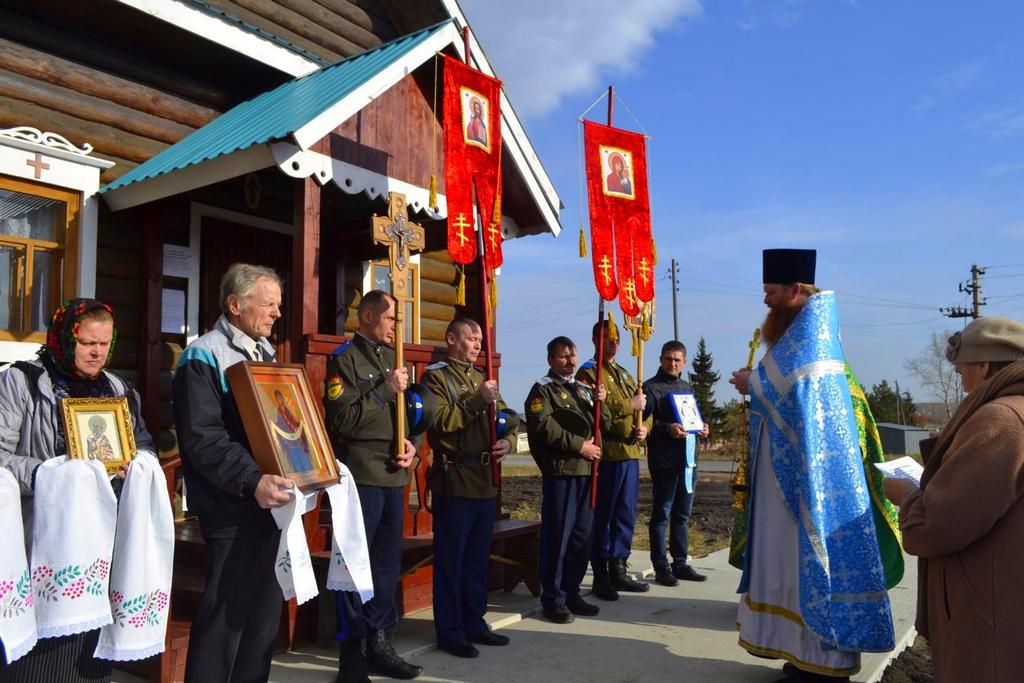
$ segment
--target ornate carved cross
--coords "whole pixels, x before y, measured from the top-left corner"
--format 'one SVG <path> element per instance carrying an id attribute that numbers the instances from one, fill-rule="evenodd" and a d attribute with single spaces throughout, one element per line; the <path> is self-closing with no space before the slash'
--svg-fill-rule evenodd
<path id="1" fill-rule="evenodd" d="M 373 238 L 375 243 L 389 246 L 389 257 L 393 296 L 400 301 L 409 301 L 412 297 L 406 272 L 412 250 L 421 250 L 425 244 L 424 230 L 421 226 L 408 220 L 405 195 L 393 192 L 389 196 L 389 214 L 384 217 L 373 216 Z M 398 306 L 396 312 L 396 317 L 400 317 L 404 307 Z"/>

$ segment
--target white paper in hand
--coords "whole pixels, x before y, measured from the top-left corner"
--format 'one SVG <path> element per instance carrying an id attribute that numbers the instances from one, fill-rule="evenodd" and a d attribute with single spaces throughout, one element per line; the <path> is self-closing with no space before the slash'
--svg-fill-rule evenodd
<path id="1" fill-rule="evenodd" d="M 920 487 L 920 479 L 923 472 L 923 467 L 916 461 L 909 456 L 905 456 L 894 460 L 882 463 L 874 463 L 875 467 L 882 471 L 886 476 L 901 479 L 909 479 Z"/>

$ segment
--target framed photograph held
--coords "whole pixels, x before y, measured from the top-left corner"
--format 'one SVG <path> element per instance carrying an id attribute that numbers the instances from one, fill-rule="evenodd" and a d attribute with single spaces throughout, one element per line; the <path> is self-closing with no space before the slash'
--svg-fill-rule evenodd
<path id="1" fill-rule="evenodd" d="M 292 480 L 303 491 L 326 487 L 339 481 L 336 461 L 303 366 L 298 364 L 246 362 L 232 365 L 225 373 L 240 414 L 253 455 L 262 472 L 282 476 Z"/>
<path id="2" fill-rule="evenodd" d="M 682 425 L 684 430 L 689 433 L 699 433 L 703 431 L 704 423 L 699 411 L 694 394 L 690 393 L 670 393 L 672 404 L 678 422 Z"/>
<path id="3" fill-rule="evenodd" d="M 135 457 L 136 448 L 127 397 L 111 398 L 70 398 L 61 400 L 61 406 L 68 457 L 74 459 L 93 459 L 102 462 L 108 473 L 115 473 Z"/>

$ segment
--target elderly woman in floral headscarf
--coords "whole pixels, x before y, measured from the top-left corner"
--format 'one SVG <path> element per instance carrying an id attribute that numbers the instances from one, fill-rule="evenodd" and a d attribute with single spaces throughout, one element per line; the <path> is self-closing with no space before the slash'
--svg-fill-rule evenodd
<path id="1" fill-rule="evenodd" d="M 36 361 L 19 361 L 0 374 L 0 465 L 11 471 L 21 487 L 25 538 L 31 538 L 34 481 L 36 469 L 46 460 L 66 454 L 67 450 L 59 399 L 72 398 L 128 397 L 137 450 L 155 452 L 155 446 L 142 420 L 138 393 L 124 380 L 104 369 L 111 357 L 116 337 L 112 308 L 98 301 L 82 298 L 69 300 L 56 311 L 50 320 L 46 341 Z M 98 629 L 75 635 L 41 640 L 31 652 L 9 665 L 0 657 L 0 683 L 11 681 L 67 682 L 88 681 L 110 681 L 110 663 L 91 657 L 96 646 Z"/>
<path id="2" fill-rule="evenodd" d="M 937 439 L 922 443 L 925 465 L 920 487 L 905 479 L 885 479 L 884 490 L 889 499 L 901 508 L 899 517 L 905 550 L 920 557 L 917 630 L 930 641 L 937 682 L 1006 682 L 1022 680 L 1024 669 L 1024 556 L 1021 545 L 1024 534 L 1024 324 L 1007 318 L 981 317 L 948 340 L 947 359 L 954 364 L 968 395 Z"/>

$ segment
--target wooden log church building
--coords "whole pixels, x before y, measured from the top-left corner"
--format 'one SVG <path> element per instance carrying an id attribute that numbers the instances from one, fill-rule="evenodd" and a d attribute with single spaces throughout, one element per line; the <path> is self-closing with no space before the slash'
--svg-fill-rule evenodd
<path id="1" fill-rule="evenodd" d="M 405 194 L 412 219 L 425 226 L 426 248 L 412 261 L 405 358 L 416 374 L 443 355 L 445 327 L 458 315 L 480 316 L 478 274 L 468 266 L 465 306 L 456 305 L 457 270 L 447 255 L 438 53 L 463 56 L 464 17 L 455 0 L 96 0 L 89 2 L 0 0 L 0 364 L 35 355 L 51 311 L 66 297 L 91 295 L 114 306 L 119 336 L 111 368 L 136 383 L 168 477 L 169 494 L 175 496 L 178 456 L 170 408 L 170 373 L 183 346 L 210 328 L 218 316 L 218 280 L 230 262 L 245 261 L 274 267 L 284 278 L 283 316 L 273 338 L 280 359 L 304 364 L 316 391 L 320 390 L 329 353 L 356 329 L 355 308 L 365 290 L 390 287 L 385 250 L 372 244 L 371 216 L 387 213 L 389 191 Z M 561 202 L 508 100 L 502 98 L 503 228 L 506 238 L 558 231 Z M 151 680 L 177 680 L 183 671 L 189 619 L 202 588 L 202 544 L 193 521 L 180 520 L 168 653 L 146 664 Z M 424 447 L 407 498 L 405 565 L 400 601 L 406 612 L 430 606 L 431 518 L 425 504 L 429 451 Z M 494 584 L 535 583 L 536 525 L 499 519 L 494 549 Z M 284 648 L 315 638 L 318 606 L 292 604 L 283 611 L 279 645 Z M 321 520 L 313 512 L 305 517 L 311 548 L 330 550 Z M 487 74 L 494 72 L 471 33 L 471 64 Z M 431 175 L 438 176 L 438 210 L 427 207 Z M 322 603 L 320 617 L 334 609 Z"/>

